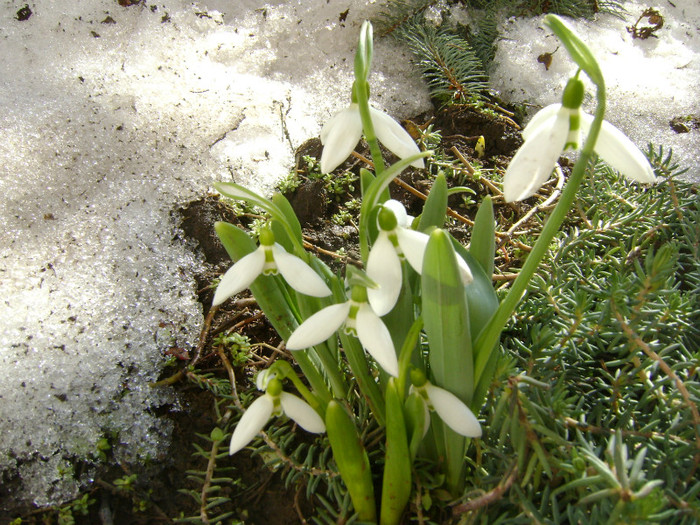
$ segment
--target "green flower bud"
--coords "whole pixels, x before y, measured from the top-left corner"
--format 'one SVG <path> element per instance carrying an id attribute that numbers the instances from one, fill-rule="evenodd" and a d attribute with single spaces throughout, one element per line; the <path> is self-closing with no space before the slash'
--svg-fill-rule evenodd
<path id="1" fill-rule="evenodd" d="M 586 91 L 582 81 L 578 77 L 578 72 L 575 77 L 570 78 L 565 87 L 561 100 L 561 105 L 570 109 L 579 109 L 583 103 L 583 96 L 585 95 Z"/>
<path id="2" fill-rule="evenodd" d="M 563 93 L 562 102 L 563 106 L 570 109 L 578 109 L 582 104 L 585 92 L 584 84 L 578 77 L 578 76 L 573 77 L 568 81 Z"/>
<path id="3" fill-rule="evenodd" d="M 395 214 L 389 209 L 385 207 L 381 207 L 378 216 L 378 223 L 380 228 L 385 231 L 391 231 L 396 228 L 398 223 Z"/>
<path id="4" fill-rule="evenodd" d="M 410 375 L 411 383 L 417 388 L 421 388 L 427 383 L 427 379 L 424 373 L 420 369 L 416 368 L 412 368 Z"/>
<path id="5" fill-rule="evenodd" d="M 270 228 L 265 227 L 261 231 L 259 237 L 259 241 L 261 245 L 266 246 L 270 246 L 274 245 L 275 241 L 274 235 Z"/>
<path id="6" fill-rule="evenodd" d="M 277 397 L 281 395 L 282 391 L 282 382 L 276 378 L 272 378 L 268 383 L 266 390 L 266 392 L 272 396 Z"/>

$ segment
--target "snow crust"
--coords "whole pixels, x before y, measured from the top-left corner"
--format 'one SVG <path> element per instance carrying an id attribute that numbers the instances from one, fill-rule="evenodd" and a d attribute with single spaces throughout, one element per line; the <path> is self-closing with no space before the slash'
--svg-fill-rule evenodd
<path id="1" fill-rule="evenodd" d="M 203 324 L 193 277 L 201 264 L 179 230 L 176 209 L 210 191 L 212 181 L 234 181 L 267 193 L 292 166 L 295 148 L 318 133 L 325 119 L 349 102 L 353 56 L 360 23 L 378 12 L 380 3 L 351 0 L 286 1 L 168 0 L 121 8 L 115 0 L 34 1 L 27 4 L 33 15 L 24 22 L 16 18 L 25 1 L 3 0 L 0 11 L 0 367 L 0 485 L 10 486 L 36 505 L 52 505 L 68 499 L 96 474 L 92 468 L 75 471 L 75 461 L 97 456 L 97 440 L 109 437 L 117 462 L 166 461 L 172 425 L 161 414 L 182 408 L 172 391 L 147 386 L 161 374 L 169 348 L 193 349 Z M 661 8 L 667 22 L 658 39 L 632 41 L 623 28 L 635 21 L 602 17 L 598 22 L 574 24 L 588 42 L 596 42 L 609 85 L 610 119 L 642 146 L 649 140 L 669 146 L 697 172 L 698 133 L 668 134 L 668 118 L 697 112 L 699 10 L 693 0 L 678 0 Z M 538 106 L 555 102 L 572 68 L 561 49 L 547 73 L 535 57 L 557 46 L 538 20 L 506 21 L 493 75 L 494 87 L 513 100 L 525 100 Z M 371 84 L 373 104 L 399 118 L 413 116 L 431 107 L 427 91 L 411 67 L 407 53 L 393 41 L 377 40 Z M 643 5 L 634 0 L 628 8 L 636 16 Z"/>
<path id="2" fill-rule="evenodd" d="M 161 373 L 169 348 L 193 349 L 203 323 L 193 278 L 200 262 L 178 232 L 176 209 L 208 192 L 214 180 L 234 180 L 266 193 L 292 167 L 294 149 L 316 134 L 332 112 L 349 103 L 354 48 L 361 22 L 377 10 L 364 2 L 250 2 L 168 0 L 125 8 L 113 0 L 62 2 L 43 0 L 28 4 L 33 14 L 26 22 L 15 19 L 23 3 L 4 1 L 0 7 L 0 191 L 2 195 L 0 243 L 0 478 L 37 505 L 51 505 L 69 498 L 95 473 L 90 469 L 75 473 L 74 459 L 96 457 L 98 439 L 109 437 L 117 462 L 165 461 L 171 428 L 169 421 L 156 415 L 179 407 L 171 390 L 148 387 Z M 396 43 L 379 41 L 372 80 L 374 104 L 401 118 L 429 108 L 428 94 Z M 345 22 L 338 16 L 349 9 Z"/>

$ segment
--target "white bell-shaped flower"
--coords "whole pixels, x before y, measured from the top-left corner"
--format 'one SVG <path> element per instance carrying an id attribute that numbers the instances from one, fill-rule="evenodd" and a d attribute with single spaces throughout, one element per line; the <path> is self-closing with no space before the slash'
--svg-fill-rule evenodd
<path id="1" fill-rule="evenodd" d="M 295 395 L 282 391 L 282 386 L 280 380 L 272 377 L 261 382 L 266 383 L 266 393 L 254 401 L 242 416 L 233 433 L 230 444 L 229 454 L 233 454 L 239 451 L 249 444 L 264 427 L 272 416 L 285 414 L 296 422 L 299 426 L 312 433 L 320 433 L 325 432 L 325 425 L 322 419 L 314 409 L 304 401 Z"/>
<path id="2" fill-rule="evenodd" d="M 260 239 L 260 246 L 254 251 L 241 258 L 222 277 L 214 295 L 213 306 L 217 306 L 232 296 L 249 287 L 252 282 L 260 275 L 277 275 L 279 272 L 293 289 L 303 294 L 318 297 L 324 297 L 330 295 L 331 291 L 323 280 L 311 267 L 298 257 L 289 253 L 280 245 L 274 242 L 274 237 L 271 231 L 266 229 L 261 232 Z"/>
<path id="3" fill-rule="evenodd" d="M 429 238 L 427 234 L 410 229 L 410 219 L 401 203 L 393 199 L 384 202 L 378 216 L 379 233 L 369 253 L 367 264 L 367 275 L 378 284 L 378 288 L 368 288 L 367 293 L 369 302 L 376 313 L 381 316 L 386 314 L 392 310 L 396 303 L 400 294 L 402 283 L 401 260 L 406 260 L 417 273 L 422 274 L 423 258 Z M 461 257 L 457 257 L 464 285 L 470 283 L 474 278 L 467 264 Z"/>
<path id="4" fill-rule="evenodd" d="M 353 286 L 352 298 L 345 302 L 328 306 L 317 312 L 304 321 L 291 335 L 286 344 L 288 350 L 299 350 L 311 347 L 326 340 L 343 327 L 345 333 L 357 337 L 364 348 L 386 372 L 396 377 L 398 376 L 398 361 L 390 333 L 382 321 L 367 301 L 367 290 L 361 286 Z"/>
<path id="5" fill-rule="evenodd" d="M 321 173 L 330 173 L 349 157 L 362 136 L 362 122 L 358 103 L 352 103 L 351 105 L 332 116 L 323 127 L 320 135 L 321 141 L 324 146 L 321 158 Z M 377 139 L 389 150 L 401 159 L 420 153 L 419 148 L 408 132 L 395 120 L 385 113 L 370 106 L 370 114 Z M 424 168 L 424 161 L 420 159 L 410 164 L 417 168 Z"/>
<path id="6" fill-rule="evenodd" d="M 545 107 L 537 113 L 523 131 L 524 143 L 516 153 L 508 167 L 504 179 L 504 197 L 507 202 L 526 199 L 535 193 L 549 178 L 562 152 L 568 148 L 576 149 L 585 141 L 594 117 L 580 110 L 583 85 L 574 87 L 581 92 L 580 98 L 575 96 L 573 102 L 567 102 L 567 91 L 573 82 L 580 83 L 576 78 L 570 80 L 565 91 L 563 104 L 556 104 Z M 607 121 L 603 122 L 594 150 L 604 161 L 630 179 L 644 183 L 654 183 L 656 179 L 653 169 L 645 156 L 622 132 Z"/>
<path id="7" fill-rule="evenodd" d="M 466 437 L 477 438 L 482 436 L 482 429 L 474 413 L 454 394 L 429 382 L 421 371 L 414 368 L 411 372 L 411 391 L 417 392 L 425 403 L 426 412 L 433 411 L 455 432 Z"/>

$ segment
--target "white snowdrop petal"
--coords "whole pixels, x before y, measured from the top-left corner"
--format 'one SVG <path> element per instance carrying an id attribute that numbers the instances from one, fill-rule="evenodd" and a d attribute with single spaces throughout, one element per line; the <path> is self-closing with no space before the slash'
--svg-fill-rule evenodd
<path id="1" fill-rule="evenodd" d="M 276 243 L 272 246 L 273 256 L 279 271 L 292 288 L 299 292 L 310 296 L 319 297 L 325 297 L 331 294 L 331 291 L 321 277 L 306 263 L 298 257 L 289 253 L 280 245 Z"/>
<path id="2" fill-rule="evenodd" d="M 328 306 L 306 319 L 291 335 L 286 345 L 287 349 L 292 350 L 299 350 L 311 347 L 326 340 L 342 326 L 348 315 L 350 308 L 350 303 L 346 302 Z"/>
<path id="3" fill-rule="evenodd" d="M 561 104 L 553 104 L 543 108 L 535 114 L 523 130 L 522 133 L 523 140 L 528 140 L 534 133 L 550 119 L 556 118 L 556 116 L 562 106 Z"/>
<path id="4" fill-rule="evenodd" d="M 241 450 L 260 432 L 271 417 L 274 405 L 273 401 L 270 396 L 266 394 L 256 399 L 244 413 L 236 427 L 233 433 L 230 444 L 229 453 L 231 455 Z"/>
<path id="5" fill-rule="evenodd" d="M 388 209 L 393 212 L 396 218 L 398 226 L 408 227 L 410 225 L 408 216 L 405 208 L 402 203 L 394 199 L 390 199 L 381 204 L 382 206 Z"/>
<path id="6" fill-rule="evenodd" d="M 357 104 L 351 104 L 349 107 L 334 115 L 324 126 L 321 132 L 321 141 L 324 146 L 321 157 L 321 169 L 322 173 L 327 173 L 331 172 L 347 159 L 354 149 L 361 137 L 362 133 L 362 122 Z"/>
<path id="7" fill-rule="evenodd" d="M 465 260 L 458 254 L 456 254 L 456 257 L 462 281 L 464 285 L 471 283 L 473 280 L 473 276 L 469 267 Z"/>
<path id="8" fill-rule="evenodd" d="M 420 150 L 415 142 L 408 132 L 395 120 L 390 116 L 374 108 L 370 107 L 370 114 L 377 138 L 385 147 L 400 158 L 405 158 L 420 153 Z M 424 168 L 424 162 L 422 158 L 410 164 L 417 168 Z"/>
<path id="9" fill-rule="evenodd" d="M 325 425 L 322 419 L 314 409 L 302 399 L 292 394 L 285 392 L 281 392 L 280 399 L 282 409 L 286 415 L 292 419 L 308 432 L 317 433 L 321 433 L 325 432 Z"/>
<path id="10" fill-rule="evenodd" d="M 569 124 L 568 112 L 560 111 L 555 118 L 542 124 L 518 150 L 508 166 L 504 179 L 504 195 L 506 202 L 526 199 L 535 193 L 547 180 L 550 176 L 558 159 L 562 152 L 567 140 Z"/>
<path id="11" fill-rule="evenodd" d="M 379 285 L 379 288 L 367 288 L 368 301 L 377 315 L 382 316 L 390 312 L 397 302 L 402 287 L 402 273 L 400 259 L 386 232 L 381 230 L 370 252 L 367 263 L 367 275 Z"/>
<path id="12" fill-rule="evenodd" d="M 265 260 L 265 255 L 263 247 L 259 246 L 256 250 L 243 257 L 232 266 L 224 275 L 221 279 L 214 296 L 212 304 L 216 306 L 222 303 L 232 296 L 249 287 L 252 282 L 261 274 Z"/>
<path id="13" fill-rule="evenodd" d="M 429 238 L 428 234 L 405 228 L 397 228 L 397 237 L 399 245 L 406 259 L 414 270 L 420 274 L 422 271 L 423 259 Z"/>
<path id="14" fill-rule="evenodd" d="M 451 428 L 456 432 L 466 437 L 471 437 L 476 438 L 482 436 L 482 429 L 477 419 L 471 410 L 458 398 L 450 392 L 434 385 L 427 383 L 425 387 L 429 398 L 434 409 L 442 420 Z"/>
<path id="15" fill-rule="evenodd" d="M 387 373 L 398 378 L 398 361 L 392 340 L 389 331 L 381 320 L 374 312 L 369 305 L 365 303 L 359 309 L 357 316 L 357 331 L 360 342 L 367 351 Z"/>
<path id="16" fill-rule="evenodd" d="M 608 164 L 629 179 L 643 183 L 656 183 L 656 176 L 647 158 L 637 146 L 620 130 L 608 122 L 604 120 L 595 146 L 596 153 Z M 582 114 L 582 133 L 587 135 L 593 118 L 590 114 Z"/>

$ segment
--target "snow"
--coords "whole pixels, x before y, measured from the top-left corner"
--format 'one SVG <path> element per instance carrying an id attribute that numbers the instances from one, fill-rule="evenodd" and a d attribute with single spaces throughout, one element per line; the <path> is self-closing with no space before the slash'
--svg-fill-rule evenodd
<path id="1" fill-rule="evenodd" d="M 118 462 L 165 461 L 172 427 L 159 413 L 181 409 L 174 391 L 147 386 L 162 373 L 168 348 L 194 348 L 203 322 L 193 277 L 201 265 L 191 245 L 181 240 L 176 210 L 209 191 L 213 181 L 235 181 L 266 193 L 292 166 L 295 148 L 318 133 L 324 120 L 349 102 L 353 54 L 360 23 L 382 8 L 377 2 L 331 0 L 274 2 L 215 0 L 197 2 L 169 0 L 121 8 L 115 0 L 86 0 L 79 2 L 32 1 L 30 19 L 21 22 L 15 17 L 25 2 L 0 2 L 0 178 L 0 292 L 0 478 L 37 506 L 55 504 L 71 497 L 96 474 L 93 468 L 74 473 L 74 461 L 97 456 L 97 440 L 108 437 Z M 698 9 L 677 0 L 678 8 L 663 7 L 666 24 L 658 40 L 632 41 L 620 28 L 631 23 L 604 17 L 597 24 L 576 23 L 586 38 L 599 44 L 610 86 L 610 118 L 642 145 L 649 139 L 681 151 L 697 171 L 698 132 L 668 136 L 667 116 L 698 112 L 694 86 L 698 86 Z M 541 105 L 554 101 L 571 68 L 561 49 L 548 73 L 535 61 L 537 55 L 556 46 L 536 21 L 506 21 L 493 85 L 510 98 Z M 410 66 L 406 52 L 392 40 L 377 40 L 371 81 L 373 104 L 397 117 L 409 117 L 430 108 L 427 91 Z"/>

